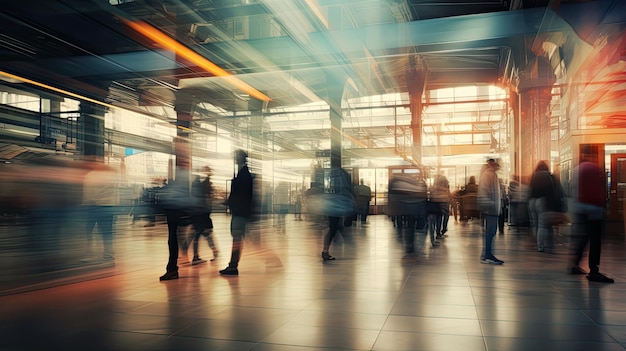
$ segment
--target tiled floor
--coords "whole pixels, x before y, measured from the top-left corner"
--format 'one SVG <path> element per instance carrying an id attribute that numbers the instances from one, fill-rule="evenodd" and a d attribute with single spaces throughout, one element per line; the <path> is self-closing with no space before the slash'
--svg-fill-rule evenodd
<path id="1" fill-rule="evenodd" d="M 271 219 L 257 221 L 246 245 L 238 277 L 221 277 L 216 272 L 227 264 L 229 250 L 228 217 L 218 214 L 214 216 L 216 237 L 223 252 L 217 261 L 195 266 L 180 266 L 180 280 L 160 282 L 167 258 L 166 229 L 162 223 L 152 228 L 120 222 L 116 245 L 118 256 L 115 267 L 105 268 L 91 280 L 0 297 L 0 350 L 265 350 L 288 351 L 321 350 L 552 350 L 624 350 L 626 346 L 626 265 L 624 234 L 610 234 L 605 238 L 601 269 L 616 280 L 615 284 L 589 283 L 584 276 L 566 275 L 567 236 L 559 236 L 560 243 L 555 254 L 537 253 L 527 229 L 510 227 L 495 242 L 497 256 L 506 262 L 501 266 L 480 264 L 481 228 L 477 222 L 461 223 L 450 222 L 449 237 L 437 248 L 423 247 L 414 257 L 405 257 L 387 216 L 370 216 L 369 224 L 353 226 L 351 242 L 339 240 L 330 250 L 337 260 L 323 263 L 319 257 L 323 228 L 288 216 L 285 235 L 279 232 Z M 209 249 L 204 242 L 200 249 L 208 259 Z M 425 236 L 420 234 L 417 240 L 423 244 Z M 276 267 L 276 258 L 280 259 L 283 267 Z"/>

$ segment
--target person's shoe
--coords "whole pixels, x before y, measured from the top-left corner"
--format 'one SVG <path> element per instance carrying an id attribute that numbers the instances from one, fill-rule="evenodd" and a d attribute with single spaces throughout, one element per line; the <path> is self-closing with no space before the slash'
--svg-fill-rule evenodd
<path id="1" fill-rule="evenodd" d="M 479 261 L 483 264 L 503 265 L 503 262 L 493 258 L 483 258 Z"/>
<path id="2" fill-rule="evenodd" d="M 440 246 L 440 242 L 438 241 L 436 241 L 431 244 L 433 245 L 431 246 L 436 247 Z"/>
<path id="3" fill-rule="evenodd" d="M 207 261 L 198 257 L 194 257 L 192 260 L 192 265 L 196 265 L 204 263 L 208 262 Z"/>
<path id="4" fill-rule="evenodd" d="M 215 261 L 217 258 L 219 253 L 220 252 L 216 250 L 216 251 L 213 252 L 213 258 L 210 259 L 211 262 Z"/>
<path id="5" fill-rule="evenodd" d="M 331 260 L 335 260 L 335 257 L 331 256 L 328 252 L 322 252 L 321 256 L 324 261 Z"/>
<path id="6" fill-rule="evenodd" d="M 583 270 L 583 269 L 578 266 L 573 266 L 570 270 L 570 272 L 569 273 L 573 275 L 580 275 L 587 274 L 587 272 Z"/>
<path id="7" fill-rule="evenodd" d="M 590 281 L 608 283 L 614 283 L 614 279 L 608 277 L 601 273 L 597 272 L 595 273 L 589 273 L 591 274 L 587 275 L 587 279 Z"/>
<path id="8" fill-rule="evenodd" d="M 494 256 L 492 257 L 491 258 L 491 259 L 497 262 L 499 262 L 499 264 L 501 264 L 505 262 L 499 259 Z"/>
<path id="9" fill-rule="evenodd" d="M 238 275 L 238 269 L 233 267 L 232 267 L 229 266 L 224 269 L 219 271 L 220 274 L 223 275 Z"/>
<path id="10" fill-rule="evenodd" d="M 179 277 L 178 272 L 166 272 L 165 274 L 160 277 L 159 278 L 160 281 L 171 280 L 178 279 Z"/>

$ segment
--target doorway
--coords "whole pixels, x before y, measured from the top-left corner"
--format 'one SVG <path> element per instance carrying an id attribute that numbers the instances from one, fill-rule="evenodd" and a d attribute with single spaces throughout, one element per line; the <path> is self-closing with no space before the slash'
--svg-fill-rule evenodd
<path id="1" fill-rule="evenodd" d="M 611 168 L 610 191 L 610 204 L 609 219 L 617 221 L 626 221 L 626 214 L 624 210 L 624 206 L 626 197 L 626 154 L 622 153 L 623 154 L 611 154 Z"/>

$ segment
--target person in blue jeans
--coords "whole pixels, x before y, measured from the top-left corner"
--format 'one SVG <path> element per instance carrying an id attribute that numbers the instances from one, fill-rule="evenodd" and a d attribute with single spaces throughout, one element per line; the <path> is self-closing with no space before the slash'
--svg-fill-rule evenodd
<path id="1" fill-rule="evenodd" d="M 496 172 L 501 168 L 497 161 L 491 158 L 487 162 L 481 175 L 478 187 L 478 205 L 485 219 L 484 232 L 483 250 L 480 261 L 482 263 L 487 264 L 502 265 L 504 261 L 497 259 L 493 253 L 493 242 L 498 226 L 498 219 L 502 209 L 502 194 L 499 180 Z"/>

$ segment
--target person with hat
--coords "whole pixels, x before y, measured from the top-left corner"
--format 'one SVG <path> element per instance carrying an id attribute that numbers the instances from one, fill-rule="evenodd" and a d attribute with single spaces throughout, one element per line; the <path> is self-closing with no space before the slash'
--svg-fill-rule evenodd
<path id="1" fill-rule="evenodd" d="M 485 219 L 484 232 L 483 250 L 480 262 L 486 264 L 502 265 L 504 261 L 497 259 L 493 253 L 493 242 L 498 226 L 498 218 L 501 212 L 502 208 L 501 204 L 503 195 L 501 191 L 500 183 L 496 172 L 500 169 L 499 163 L 494 159 L 489 159 L 486 164 L 479 180 L 477 204 Z"/>

